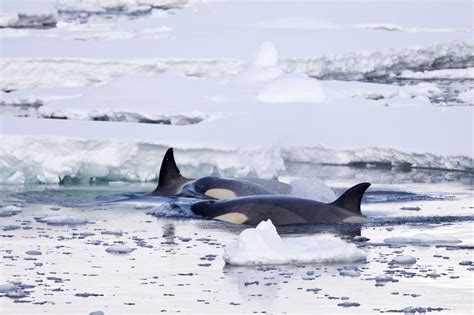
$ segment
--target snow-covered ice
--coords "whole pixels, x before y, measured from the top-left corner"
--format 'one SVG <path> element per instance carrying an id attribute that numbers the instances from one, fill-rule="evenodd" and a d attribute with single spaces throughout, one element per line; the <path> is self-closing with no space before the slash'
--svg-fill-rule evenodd
<path id="1" fill-rule="evenodd" d="M 225 262 L 230 265 L 255 265 L 278 264 L 319 263 L 338 263 L 362 261 L 366 260 L 366 253 L 362 250 L 353 245 L 333 236 L 328 235 L 324 236 L 289 238 L 281 238 L 278 234 L 275 227 L 270 220 L 263 221 L 255 228 L 246 229 L 241 233 L 236 241 L 226 245 L 224 257 Z"/>

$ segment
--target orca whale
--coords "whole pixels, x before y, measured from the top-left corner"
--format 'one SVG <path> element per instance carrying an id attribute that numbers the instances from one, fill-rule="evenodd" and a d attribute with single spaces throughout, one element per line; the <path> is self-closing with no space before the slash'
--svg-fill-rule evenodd
<path id="1" fill-rule="evenodd" d="M 260 221 L 271 219 L 274 225 L 304 224 L 315 223 L 334 223 L 338 222 L 361 223 L 366 221 L 365 217 L 361 214 L 360 206 L 363 195 L 370 185 L 370 183 L 360 183 L 347 190 L 338 199 L 331 203 L 324 203 L 309 199 L 289 196 L 275 195 L 264 195 L 243 197 L 224 200 L 209 200 L 197 202 L 191 205 L 191 210 L 196 214 L 205 217 L 237 224 L 257 225 Z"/>
<path id="2" fill-rule="evenodd" d="M 291 189 L 290 185 L 273 180 L 251 179 L 226 178 L 211 176 L 204 177 L 197 179 L 191 179 L 183 177 L 175 161 L 173 148 L 169 148 L 165 154 L 160 169 L 158 185 L 155 190 L 150 194 L 153 196 L 175 196 L 210 199 L 225 199 L 246 196 L 261 195 L 288 194 Z"/>

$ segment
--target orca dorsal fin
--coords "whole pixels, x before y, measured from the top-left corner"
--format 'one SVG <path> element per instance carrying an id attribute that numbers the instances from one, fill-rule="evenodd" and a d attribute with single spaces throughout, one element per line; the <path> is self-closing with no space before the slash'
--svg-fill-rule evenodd
<path id="1" fill-rule="evenodd" d="M 162 161 L 160 170 L 158 187 L 164 187 L 168 186 L 178 180 L 183 178 L 179 170 L 175 161 L 174 156 L 173 148 L 169 148 L 166 152 Z"/>
<path id="2" fill-rule="evenodd" d="M 331 204 L 333 205 L 346 210 L 357 215 L 361 215 L 361 211 L 360 206 L 363 195 L 368 188 L 372 184 L 368 183 L 361 183 L 352 187 L 347 190 L 335 201 Z"/>

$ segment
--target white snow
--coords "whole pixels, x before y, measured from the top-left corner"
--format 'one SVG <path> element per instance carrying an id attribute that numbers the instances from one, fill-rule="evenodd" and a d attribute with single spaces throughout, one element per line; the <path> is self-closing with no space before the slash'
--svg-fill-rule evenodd
<path id="1" fill-rule="evenodd" d="M 366 260 L 366 253 L 355 246 L 340 239 L 329 235 L 305 237 L 287 238 L 282 239 L 278 234 L 275 227 L 270 220 L 260 222 L 257 227 L 244 230 L 239 236 L 237 240 L 227 245 L 224 250 L 224 259 L 226 264 L 235 265 L 253 265 L 276 264 L 319 263 L 337 263 L 361 261 Z"/>
<path id="2" fill-rule="evenodd" d="M 121 254 L 126 254 L 130 253 L 136 249 L 134 248 L 132 248 L 126 245 L 120 244 L 115 244 L 106 248 L 106 251 L 110 253 Z"/>
<path id="3" fill-rule="evenodd" d="M 442 236 L 434 235 L 426 233 L 421 233 L 411 236 L 404 236 L 384 238 L 384 243 L 395 244 L 445 244 L 460 243 L 460 240 L 452 236 Z"/>
<path id="4" fill-rule="evenodd" d="M 395 257 L 390 261 L 390 264 L 394 264 L 407 265 L 415 264 L 417 261 L 417 259 L 415 257 L 407 255 L 399 255 Z"/>

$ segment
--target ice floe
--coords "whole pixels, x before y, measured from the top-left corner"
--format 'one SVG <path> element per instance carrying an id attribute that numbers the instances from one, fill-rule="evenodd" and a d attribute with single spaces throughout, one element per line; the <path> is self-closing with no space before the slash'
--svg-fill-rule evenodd
<path id="1" fill-rule="evenodd" d="M 226 264 L 235 265 L 254 265 L 277 264 L 316 263 L 339 263 L 361 261 L 366 260 L 366 253 L 362 250 L 353 245 L 333 236 L 328 235 L 309 237 L 287 238 L 281 238 L 278 234 L 275 227 L 270 220 L 260 222 L 257 227 L 244 230 L 239 236 L 237 240 L 227 245 L 224 250 L 224 259 Z"/>
<path id="2" fill-rule="evenodd" d="M 53 215 L 51 216 L 47 216 L 35 217 L 36 221 L 49 224 L 52 225 L 80 225 L 85 224 L 89 222 L 87 219 L 78 217 L 74 217 L 65 215 Z"/>
<path id="3" fill-rule="evenodd" d="M 4 284 L 0 284 L 0 293 L 8 293 L 14 291 L 15 291 L 19 288 L 17 286 L 11 283 L 6 283 Z"/>
<path id="4" fill-rule="evenodd" d="M 126 254 L 130 253 L 136 249 L 123 244 L 115 244 L 106 248 L 106 251 L 110 253 L 119 254 Z"/>
<path id="5" fill-rule="evenodd" d="M 399 255 L 395 257 L 389 262 L 389 264 L 408 265 L 416 264 L 417 260 L 415 257 L 409 255 Z"/>
<path id="6" fill-rule="evenodd" d="M 2 208 L 0 208 L 0 217 L 9 217 L 17 214 L 21 212 L 22 212 L 22 208 L 12 205 L 7 206 Z"/>
<path id="7" fill-rule="evenodd" d="M 433 235 L 426 233 L 420 233 L 415 235 L 411 236 L 389 237 L 384 239 L 384 242 L 390 244 L 447 244 L 460 243 L 460 240 L 452 236 L 441 236 Z"/>
<path id="8" fill-rule="evenodd" d="M 157 179 L 161 158 L 169 145 L 150 142 L 128 141 L 107 141 L 85 140 L 61 137 L 9 136 L 3 135 L 0 148 L 0 157 L 4 162 L 0 167 L 0 183 L 23 183 L 28 182 L 51 183 L 59 183 L 68 178 L 87 181 L 93 178 L 99 178 L 105 181 L 153 181 Z M 468 170 L 472 167 L 472 159 L 467 157 L 439 156 L 431 154 L 410 154 L 391 149 L 378 148 L 351 150 L 341 150 L 318 147 L 258 147 L 226 150 L 216 149 L 195 149 L 191 148 L 184 150 L 177 149 L 176 155 L 178 163 L 186 172 L 186 176 L 193 177 L 208 175 L 215 171 L 224 176 L 235 177 L 246 177 L 273 178 L 285 170 L 285 162 L 326 163 L 348 165 L 355 163 L 361 164 L 379 161 L 395 167 L 399 165 L 407 165 L 417 167 Z M 315 192 L 305 191 L 300 187 L 299 195 L 314 196 Z M 332 196 L 327 191 L 315 193 L 328 199 Z M 51 148 L 55 148 L 55 154 L 51 156 Z M 317 183 L 311 188 L 316 190 Z"/>
<path id="9" fill-rule="evenodd" d="M 123 231 L 120 229 L 107 229 L 109 230 L 102 231 L 101 234 L 106 235 L 122 236 L 123 235 Z"/>
<path id="10" fill-rule="evenodd" d="M 36 87 L 71 86 L 90 85 L 108 81 L 113 77 L 129 75 L 156 75 L 166 71 L 177 71 L 190 76 L 211 77 L 218 75 L 236 75 L 245 71 L 248 66 L 248 61 L 235 59 L 218 59 L 212 58 L 202 59 L 190 58 L 186 59 L 170 58 L 132 60 L 110 59 L 48 58 L 9 58 L 5 57 L 0 60 L 0 68 L 3 74 L 0 80 L 0 90 L 13 90 Z M 278 64 L 285 73 L 302 73 L 319 79 L 362 80 L 398 75 L 407 70 L 416 72 L 458 68 L 474 67 L 474 45 L 467 41 L 460 40 L 450 42 L 410 48 L 399 48 L 353 53 L 343 55 L 307 57 L 287 57 L 278 59 Z"/>

